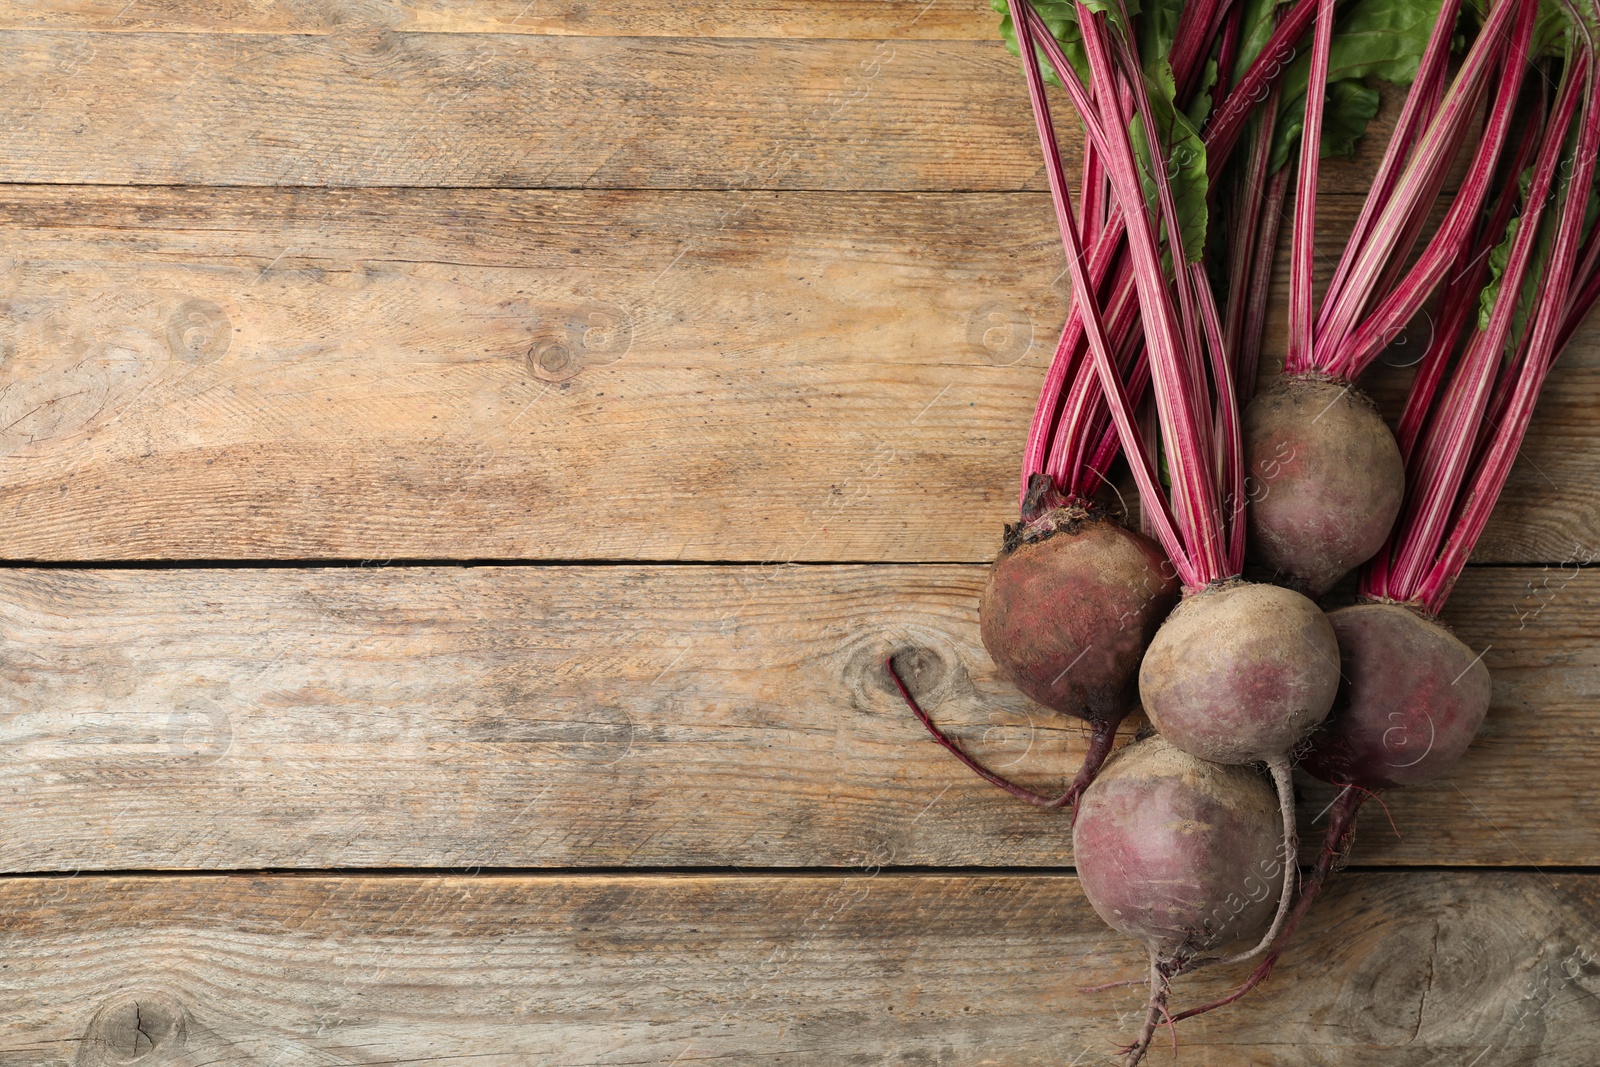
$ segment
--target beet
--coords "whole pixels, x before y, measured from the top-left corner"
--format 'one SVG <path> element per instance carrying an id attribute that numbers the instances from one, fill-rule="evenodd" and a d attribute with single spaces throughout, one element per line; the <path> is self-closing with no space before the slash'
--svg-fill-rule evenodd
<path id="1" fill-rule="evenodd" d="M 1185 599 L 1171 614 L 1150 645 L 1140 670 L 1140 691 L 1146 713 L 1163 737 L 1192 755 L 1222 763 L 1281 761 L 1326 717 L 1335 697 L 1339 678 L 1339 648 L 1327 616 L 1304 596 L 1285 588 L 1240 581 L 1222 582 Z"/>
<path id="2" fill-rule="evenodd" d="M 1154 637 L 1140 669 L 1140 690 L 1147 715 L 1166 741 L 1194 757 L 1224 764 L 1266 763 L 1277 793 L 1280 825 L 1279 855 L 1290 859 L 1298 853 L 1290 755 L 1330 711 L 1339 681 L 1338 645 L 1329 619 L 1309 599 L 1290 589 L 1233 579 L 1213 584 L 1185 598 Z M 1297 871 L 1287 867 L 1269 930 L 1257 945 L 1224 961 L 1235 962 L 1268 950 L 1289 918 Z"/>
<path id="3" fill-rule="evenodd" d="M 1144 649 L 1178 598 L 1178 583 L 1160 548 L 1153 541 L 1104 516 L 1075 505 L 1057 509 L 1022 530 L 993 566 L 978 610 L 983 643 L 1001 674 L 1031 699 L 1053 710 L 1089 721 L 1120 721 L 1135 701 L 1137 673 Z"/>
<path id="4" fill-rule="evenodd" d="M 1428 782 L 1450 769 L 1465 752 L 1484 720 L 1491 697 L 1490 675 L 1480 656 L 1419 610 L 1392 602 L 1358 603 L 1328 615 L 1340 644 L 1343 678 L 1331 717 L 1313 737 L 1303 766 L 1324 781 L 1373 791 Z"/>
<path id="5" fill-rule="evenodd" d="M 1253 768 L 1221 765 L 1194 757 L 1155 735 L 1125 747 L 1110 760 L 1082 797 L 1073 833 L 1074 860 L 1082 888 L 1094 909 L 1109 925 L 1145 944 L 1151 960 L 1152 998 L 1145 1029 L 1129 1056 L 1141 1056 L 1164 1010 L 1168 979 L 1207 955 L 1234 943 L 1258 938 L 1269 925 L 1289 867 L 1282 860 L 1278 802 L 1269 783 Z"/>
<path id="6" fill-rule="evenodd" d="M 1136 701 L 1136 675 L 1146 645 L 1178 597 L 1178 583 L 1160 549 L 1147 538 L 1122 526 L 1103 509 L 1078 500 L 1047 508 L 1038 518 L 1008 528 L 1003 553 L 993 566 L 979 608 L 981 638 L 999 672 L 1025 694 L 1051 710 L 1085 720 L 1091 727 L 1090 746 L 1069 788 L 1057 797 L 1044 797 L 985 768 L 949 739 L 932 721 L 905 686 L 891 659 L 885 665 L 900 694 L 936 740 L 979 776 L 1019 798 L 1041 807 L 1062 807 L 1075 802 L 1111 752 L 1118 727 Z"/>
<path id="7" fill-rule="evenodd" d="M 1315 598 L 1325 594 L 1346 573 L 1375 555 L 1387 539 L 1403 501 L 1405 468 L 1396 441 L 1369 398 L 1349 384 L 1312 377 L 1283 377 L 1256 396 L 1242 415 L 1250 557 L 1283 581 Z"/>

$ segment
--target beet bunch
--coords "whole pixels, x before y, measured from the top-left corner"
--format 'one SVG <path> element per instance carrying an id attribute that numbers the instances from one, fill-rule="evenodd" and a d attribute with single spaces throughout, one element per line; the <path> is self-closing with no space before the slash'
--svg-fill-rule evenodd
<path id="1" fill-rule="evenodd" d="M 1465 753 L 1489 708 L 1489 672 L 1437 617 L 1486 523 L 1554 360 L 1600 294 L 1594 172 L 1600 144 L 1596 75 L 1600 1 L 1505 0 L 1480 13 L 1451 0 L 1419 3 L 1406 27 L 1378 0 L 1178 0 L 1133 10 L 1122 0 L 1064 3 L 994 0 L 1021 59 L 1074 295 L 1024 450 L 1020 520 L 1009 527 L 979 608 L 983 641 L 1000 672 L 1035 702 L 1088 723 L 1091 749 L 1065 794 L 1046 798 L 993 773 L 943 734 L 895 676 L 907 700 L 939 742 L 985 779 L 1040 807 L 1072 807 L 1075 860 L 1086 896 L 1105 921 L 1146 946 L 1151 989 L 1146 1022 L 1125 1055 L 1137 1064 L 1158 1028 L 1233 1000 L 1261 981 L 1348 847 L 1363 799 L 1442 775 Z M 1368 197 L 1320 298 L 1314 290 L 1319 160 L 1350 148 L 1378 107 L 1373 78 L 1409 87 Z M 1361 377 L 1419 313 L 1435 326 L 1394 429 L 1359 388 Z M 1290 766 L 1341 787 L 1317 863 L 1300 879 Z M 1290 221 L 1287 355 L 1272 382 L 1255 392 L 1273 256 L 1283 219 Z M 1238 990 L 1224 1000 L 1173 1014 L 1167 1007 L 1172 980 L 1191 970 L 1261 958 Z M 1073 198 L 1056 133 L 1049 84 L 1059 87 L 1084 129 L 1081 176 Z M 1128 528 L 1106 492 L 1117 471 L 1137 487 L 1141 530 Z M 1154 731 L 1113 753 L 1119 724 L 1138 706 Z M 1318 601 L 1358 569 L 1356 602 L 1327 612 Z M 1465 161 L 1465 178 L 1447 198 L 1447 178 Z"/>

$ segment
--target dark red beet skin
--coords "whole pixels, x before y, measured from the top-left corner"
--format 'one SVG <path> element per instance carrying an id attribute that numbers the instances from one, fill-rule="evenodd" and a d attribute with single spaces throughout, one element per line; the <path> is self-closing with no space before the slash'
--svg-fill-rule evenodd
<path id="1" fill-rule="evenodd" d="M 1373 790 L 1419 784 L 1436 778 L 1460 760 L 1483 722 L 1491 697 L 1490 676 L 1480 657 L 1441 625 L 1398 603 L 1359 603 L 1328 614 L 1340 645 L 1343 677 L 1333 711 L 1324 727 L 1313 736 L 1312 746 L 1302 765 L 1321 780 Z"/>
<path id="2" fill-rule="evenodd" d="M 1147 944 L 1160 960 L 1171 961 L 1261 935 L 1273 914 L 1284 878 L 1278 804 L 1272 786 L 1252 768 L 1220 765 L 1194 758 L 1154 735 L 1120 750 L 1082 795 L 1073 834 L 1074 860 L 1083 889 L 1095 910 L 1109 925 Z"/>
<path id="3" fill-rule="evenodd" d="M 1256 396 L 1244 412 L 1242 422 L 1250 557 L 1314 599 L 1329 591 L 1345 573 L 1372 557 L 1384 544 L 1400 510 L 1404 488 L 1404 465 L 1396 442 L 1371 401 L 1352 385 L 1309 378 L 1284 377 Z"/>
<path id="4" fill-rule="evenodd" d="M 1093 722 L 1119 722 L 1136 702 L 1136 674 L 1146 646 L 1178 598 L 1178 583 L 1163 553 L 1154 542 L 1108 518 L 1092 516 L 1079 507 L 1061 507 L 1030 527 L 1022 540 L 994 563 L 979 608 L 982 641 L 999 671 L 1023 693 L 1046 707 Z"/>

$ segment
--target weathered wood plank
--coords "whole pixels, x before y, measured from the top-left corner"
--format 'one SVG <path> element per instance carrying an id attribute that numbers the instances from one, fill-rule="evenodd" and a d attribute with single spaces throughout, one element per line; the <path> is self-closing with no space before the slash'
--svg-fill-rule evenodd
<path id="1" fill-rule="evenodd" d="M 0 33 L 0 58 L 12 100 L 0 136 L 0 182 L 120 184 L 909 190 L 1007 190 L 1044 187 L 1034 128 L 1017 64 L 997 38 L 981 40 L 823 40 L 556 36 L 395 32 L 360 22 L 335 34 L 109 33 L 27 30 Z M 1323 187 L 1353 193 L 1366 189 L 1390 124 L 1386 117 L 1354 161 L 1328 161 Z M 1081 136 L 1071 122 L 1062 123 L 1067 159 L 1076 159 Z"/>
<path id="2" fill-rule="evenodd" d="M 1081 995 L 1077 986 L 1142 975 L 1139 951 L 1102 926 L 1069 876 L 933 877 L 867 870 L 826 877 L 239 877 L 12 879 L 0 884 L 7 965 L 0 973 L 7 1008 L 0 1065 L 100 1067 L 147 1057 L 166 1063 L 468 1062 L 488 1065 L 724 1062 L 863 1063 L 1108 1063 L 1143 1014 L 1140 988 Z M 1270 982 L 1249 1000 L 1180 1026 L 1178 1055 L 1158 1041 L 1151 1064 L 1341 1067 L 1378 1062 L 1405 1067 L 1588 1067 L 1600 1026 L 1600 941 L 1591 920 L 1600 895 L 1594 876 L 1417 873 L 1341 875 Z M 1228 976 L 1197 974 L 1176 984 L 1181 1005 L 1222 991 Z"/>
<path id="3" fill-rule="evenodd" d="M 6 554 L 15 558 L 387 558 L 986 559 L 1013 509 L 1015 468 L 1053 329 L 1066 310 L 1043 197 L 724 194 L 130 191 L 7 190 L 4 215 L 6 313 L 0 317 L 0 445 Z"/>
<path id="4" fill-rule="evenodd" d="M 624 5 L 583 3 L 579 0 L 539 0 L 535 3 L 507 4 L 468 0 L 368 0 L 358 4 L 336 0 L 144 0 L 131 4 L 123 0 L 35 0 L 25 4 L 7 0 L 0 4 L 0 29 L 88 30 L 110 32 L 334 33 L 358 23 L 416 32 L 550 34 L 604 36 L 764 37 L 862 39 L 993 39 L 997 34 L 997 16 L 986 0 L 833 0 L 823 4 L 801 0 L 717 0 L 689 5 L 668 0 L 638 0 Z"/>
<path id="5" fill-rule="evenodd" d="M 0 145 L 0 180 L 18 182 L 222 185 L 880 189 L 1011 189 L 1026 183 L 1040 168 L 1022 80 L 1000 41 L 914 41 L 774 40 L 404 33 L 359 27 L 336 35 L 185 34 L 151 34 L 20 31 L 0 35 L 0 58 L 15 102 Z"/>
<path id="6" fill-rule="evenodd" d="M 1071 862 L 1066 819 L 1029 808 L 979 782 L 930 742 L 891 690 L 880 663 L 896 649 L 930 710 L 990 762 L 1041 788 L 1056 788 L 1082 755 L 1082 729 L 1045 715 L 997 679 L 976 634 L 979 567 L 600 567 L 0 572 L 0 833 L 3 870 L 395 866 L 847 866 L 877 855 L 916 865 L 1063 865 Z M 1479 568 L 1465 578 L 1446 616 L 1492 668 L 1496 699 L 1483 738 L 1449 780 L 1386 798 L 1401 839 L 1392 838 L 1375 806 L 1364 823 L 1357 860 L 1385 864 L 1600 864 L 1600 799 L 1590 787 L 1600 735 L 1592 710 L 1600 693 L 1600 575 Z M 1308 839 L 1328 794 L 1313 788 L 1302 810 Z"/>
<path id="7" fill-rule="evenodd" d="M 576 558 L 973 561 L 988 559 L 1012 510 L 1014 469 L 1066 296 L 1047 197 L 1036 195 L 149 190 L 24 188 L 0 195 L 0 493 L 0 529 L 9 558 Z M 1592 479 L 1600 326 L 1581 333 L 1555 376 L 1478 560 L 1524 562 L 1592 558 L 1600 541 L 1600 492 Z M 1353 217 L 1351 201 L 1331 197 L 1318 229 L 1332 242 Z"/>

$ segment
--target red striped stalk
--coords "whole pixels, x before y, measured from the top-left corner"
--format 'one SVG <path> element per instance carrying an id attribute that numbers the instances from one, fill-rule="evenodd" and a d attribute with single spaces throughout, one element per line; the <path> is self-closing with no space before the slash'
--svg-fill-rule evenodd
<path id="1" fill-rule="evenodd" d="M 1508 338 L 1523 280 L 1534 255 L 1540 222 L 1554 184 L 1562 146 L 1561 136 L 1547 136 L 1539 154 L 1527 203 L 1502 276 L 1500 293 L 1486 329 L 1474 334 L 1428 431 L 1418 465 L 1416 484 L 1422 491 L 1412 495 L 1401 521 L 1406 534 L 1398 544 L 1392 567 L 1391 586 L 1407 594 L 1417 592 L 1433 565 L 1453 510 L 1457 493 L 1465 476 L 1478 429 Z M 1578 79 L 1566 77 L 1552 116 L 1555 129 L 1567 130 L 1579 104 Z"/>
<path id="2" fill-rule="evenodd" d="M 1032 476 L 1042 472 L 1050 475 L 1067 493 L 1091 493 L 1117 452 L 1115 428 L 1094 380 L 1075 289 L 1073 306 L 1045 378 L 1026 446 L 1018 496 L 1025 501 Z M 1089 259 L 1096 292 L 1106 292 L 1106 270 L 1112 271 L 1109 293 L 1102 301 L 1112 350 L 1125 353 L 1133 345 L 1132 357 L 1119 360 L 1133 377 L 1128 379 L 1130 401 L 1137 404 L 1148 371 L 1130 331 L 1138 327 L 1137 317 L 1129 324 L 1118 312 L 1132 303 L 1135 291 L 1132 261 L 1111 259 L 1123 233 L 1120 206 L 1109 202 L 1110 183 L 1093 137 L 1085 143 L 1081 240 L 1094 233 Z M 1302 1 L 1303 19 L 1291 12 L 1239 82 L 1232 113 L 1240 121 L 1251 113 L 1243 101 L 1261 91 L 1271 95 L 1270 107 L 1275 113 L 1278 81 L 1293 50 L 1295 35 L 1305 29 L 1316 4 Z M 1269 183 L 1269 211 L 1260 233 L 1267 257 L 1256 256 L 1257 269 L 1250 285 L 1234 287 L 1257 294 L 1249 303 L 1243 344 L 1238 350 L 1252 369 L 1259 352 L 1272 247 L 1283 194 L 1281 179 Z M 1072 71 L 1063 51 L 1031 4 L 1025 6 L 1029 34 L 1057 72 Z M 1238 4 L 1217 7 L 1223 35 L 1218 69 L 1231 70 L 1238 37 Z M 1207 123 L 1205 136 L 1209 169 L 1215 174 L 1231 148 L 1229 121 Z M 1174 51 L 1174 77 L 1193 86 L 1203 65 L 1204 50 Z M 1092 87 L 1078 86 L 1079 95 L 1093 107 L 1100 101 Z M 1227 337 L 1237 336 L 1236 312 L 1229 312 Z M 1219 82 L 1217 98 L 1234 95 Z M 1261 145 L 1263 174 L 1269 144 Z M 1240 385 L 1241 395 L 1248 395 L 1248 386 Z M 1091 422 L 1099 433 L 1084 428 Z M 1099 439 L 1091 449 L 1085 443 Z"/>
<path id="3" fill-rule="evenodd" d="M 1326 95 L 1327 76 L 1332 37 L 1334 8 L 1333 0 L 1319 0 L 1308 81 L 1305 117 L 1301 140 L 1294 218 L 1292 223 L 1287 346 L 1284 369 L 1286 374 L 1301 374 L 1313 368 L 1312 349 L 1314 335 L 1312 279 L 1313 273 L 1316 193 L 1320 154 L 1320 134 Z"/>
<path id="4" fill-rule="evenodd" d="M 1500 494 L 1527 429 L 1537 397 L 1559 351 L 1558 342 L 1564 326 L 1563 317 L 1574 278 L 1588 196 L 1600 150 L 1600 109 L 1595 106 L 1593 57 L 1579 53 L 1568 72 L 1572 83 L 1582 78 L 1584 86 L 1580 137 L 1547 269 L 1541 281 L 1535 310 L 1529 321 L 1525 353 L 1511 399 L 1472 485 L 1450 538 L 1416 593 L 1428 610 L 1437 615 L 1477 541 Z M 1517 304 L 1522 286 L 1503 279 L 1494 315 Z M 1524 224 L 1530 231 L 1536 227 L 1531 221 Z"/>
<path id="5" fill-rule="evenodd" d="M 1337 289 L 1328 291 L 1324 312 L 1325 324 L 1318 334 L 1319 367 L 1346 380 L 1362 371 L 1416 312 L 1437 285 L 1467 239 L 1490 184 L 1507 133 L 1526 62 L 1507 63 L 1504 82 L 1496 92 L 1490 122 L 1478 146 L 1469 175 L 1458 192 L 1445 221 L 1417 263 L 1357 330 L 1357 318 L 1372 298 L 1383 273 L 1416 217 L 1425 214 L 1436 196 L 1464 129 L 1487 89 L 1487 75 L 1496 69 L 1509 46 L 1512 55 L 1525 55 L 1533 31 L 1535 4 L 1504 2 L 1493 9 L 1402 174 Z M 1503 35 L 1512 14 L 1519 14 L 1511 39 Z"/>

